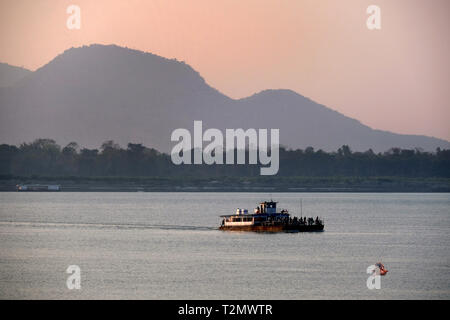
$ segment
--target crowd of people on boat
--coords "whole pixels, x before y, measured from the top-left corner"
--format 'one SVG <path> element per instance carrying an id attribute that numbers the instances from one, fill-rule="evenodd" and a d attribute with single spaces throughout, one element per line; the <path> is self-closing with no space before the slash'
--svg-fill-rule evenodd
<path id="1" fill-rule="evenodd" d="M 314 219 L 313 217 L 305 218 L 307 217 L 302 217 L 298 218 L 296 217 L 290 218 L 290 220 L 289 222 L 296 224 L 296 223 L 309 225 L 318 224 L 322 224 L 322 222 L 319 218 L 318 216 Z"/>
<path id="2" fill-rule="evenodd" d="M 298 224 L 307 225 L 322 224 L 321 218 L 320 220 L 318 216 L 314 219 L 313 217 L 299 217 L 301 218 L 295 217 L 289 217 L 287 222 L 290 224 Z"/>
<path id="3" fill-rule="evenodd" d="M 270 217 L 270 215 L 267 219 L 268 222 L 279 222 L 289 224 L 299 225 L 297 224 L 304 225 L 316 225 L 323 224 L 322 220 L 317 216 L 315 219 L 312 217 L 306 218 L 308 217 L 299 217 L 301 218 L 295 217 L 278 216 Z"/>

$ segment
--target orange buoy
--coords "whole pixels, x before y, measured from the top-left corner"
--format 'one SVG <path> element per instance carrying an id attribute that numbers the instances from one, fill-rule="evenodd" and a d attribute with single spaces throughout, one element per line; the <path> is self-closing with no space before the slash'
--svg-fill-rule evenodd
<path id="1" fill-rule="evenodd" d="M 388 271 L 381 262 L 379 262 L 375 265 L 377 266 L 379 270 L 379 274 L 383 276 L 387 274 Z"/>

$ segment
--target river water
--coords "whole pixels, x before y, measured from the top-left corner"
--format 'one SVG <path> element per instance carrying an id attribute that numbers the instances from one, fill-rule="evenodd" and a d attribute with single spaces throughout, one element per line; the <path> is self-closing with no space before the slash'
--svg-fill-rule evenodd
<path id="1" fill-rule="evenodd" d="M 0 299 L 39 299 L 450 299 L 450 194 L 346 193 L 276 193 L 272 195 L 260 193 L 74 193 L 70 192 L 40 193 L 0 192 Z M 271 198 L 280 202 L 278 206 L 298 215 L 302 198 L 303 215 L 325 218 L 325 231 L 318 233 L 280 233 L 274 234 L 218 231 L 219 215 L 234 213 L 237 207 L 252 210 L 260 202 Z M 381 280 L 381 288 L 370 290 L 366 286 L 367 267 L 381 260 L 389 271 Z M 81 289 L 69 290 L 65 281 L 71 275 L 65 272 L 69 265 L 79 266 L 81 273 Z"/>

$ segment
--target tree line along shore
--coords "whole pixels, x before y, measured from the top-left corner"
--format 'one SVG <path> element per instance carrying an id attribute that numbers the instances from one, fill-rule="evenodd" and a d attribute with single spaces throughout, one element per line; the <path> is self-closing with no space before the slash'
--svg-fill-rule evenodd
<path id="1" fill-rule="evenodd" d="M 106 141 L 97 149 L 80 148 L 75 141 L 61 148 L 53 139 L 36 139 L 35 141 L 17 146 L 4 144 L 0 145 L 0 191 L 13 190 L 16 184 L 27 183 L 57 183 L 62 185 L 62 189 L 68 191 L 262 191 L 287 191 L 298 192 L 302 191 L 383 192 L 450 192 L 450 150 L 437 149 L 433 152 L 426 152 L 419 149 L 406 149 L 392 148 L 384 152 L 375 153 L 370 149 L 364 152 L 355 152 L 345 145 L 333 152 L 327 152 L 310 147 L 296 150 L 280 147 L 280 169 L 276 176 L 260 176 L 259 165 L 219 165 L 176 165 L 171 162 L 171 156 L 140 144 L 130 143 L 124 148 L 111 141 Z"/>

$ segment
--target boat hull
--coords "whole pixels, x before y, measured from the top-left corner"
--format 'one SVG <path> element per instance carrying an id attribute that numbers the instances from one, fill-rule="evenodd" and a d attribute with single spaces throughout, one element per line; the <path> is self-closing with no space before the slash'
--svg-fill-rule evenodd
<path id="1" fill-rule="evenodd" d="M 324 230 L 324 225 L 252 225 L 250 226 L 223 226 L 219 227 L 220 230 L 227 231 L 241 231 L 262 232 L 319 232 Z"/>

